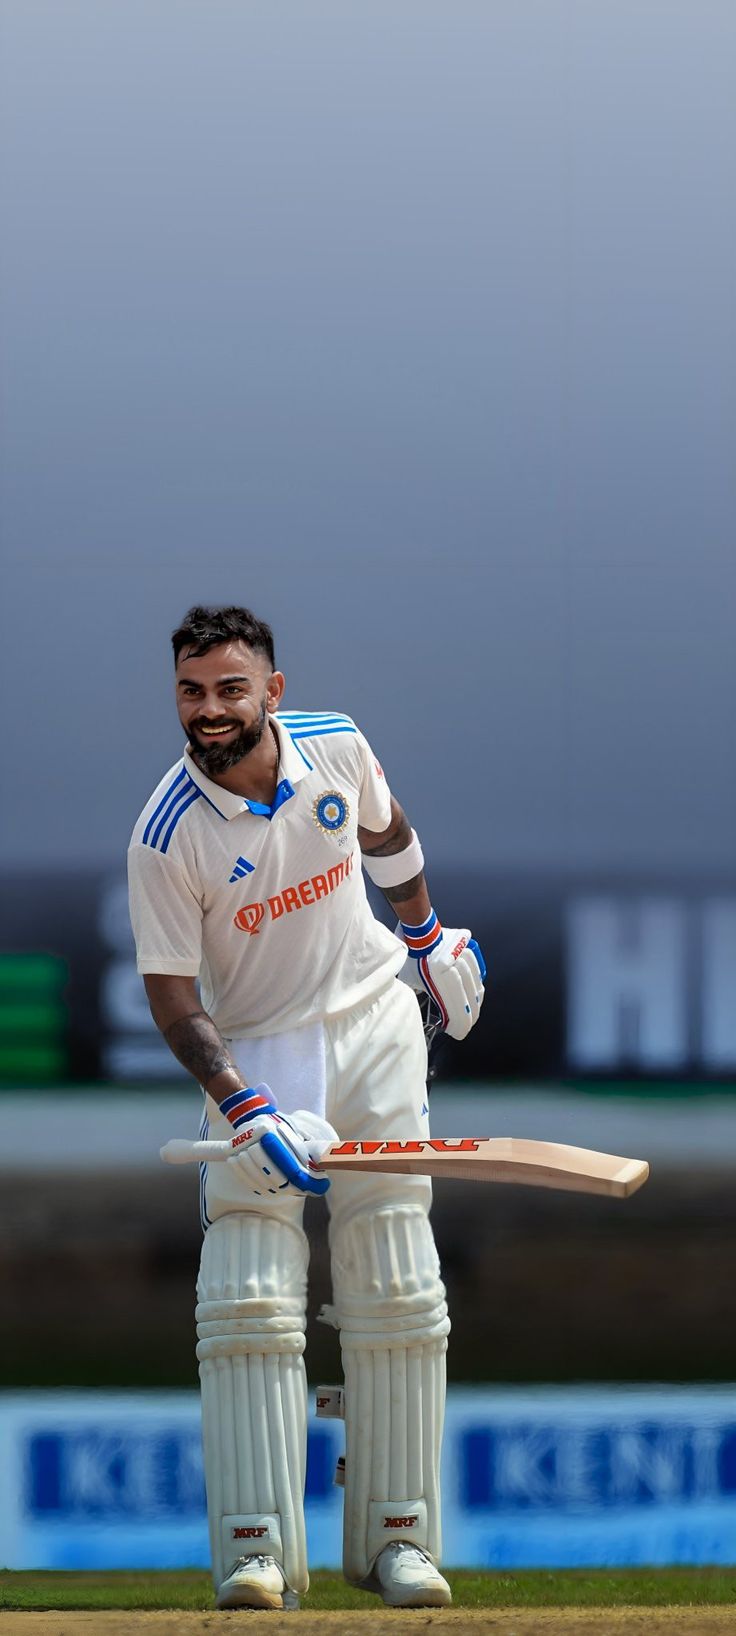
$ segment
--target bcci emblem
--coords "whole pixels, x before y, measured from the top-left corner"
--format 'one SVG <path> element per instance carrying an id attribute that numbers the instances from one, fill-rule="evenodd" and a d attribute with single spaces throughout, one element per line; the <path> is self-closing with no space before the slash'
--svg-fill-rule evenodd
<path id="1" fill-rule="evenodd" d="M 327 791 L 316 799 L 313 806 L 313 817 L 318 826 L 333 834 L 337 833 L 343 830 L 349 818 L 349 807 L 347 801 L 338 791 Z"/>

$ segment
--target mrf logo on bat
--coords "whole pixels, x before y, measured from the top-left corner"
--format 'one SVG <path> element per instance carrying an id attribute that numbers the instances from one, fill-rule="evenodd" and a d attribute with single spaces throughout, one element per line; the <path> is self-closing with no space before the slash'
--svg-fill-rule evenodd
<path id="1" fill-rule="evenodd" d="M 415 1154 L 420 1155 L 428 1150 L 439 1153 L 448 1152 L 478 1152 L 481 1138 L 437 1138 L 405 1141 L 387 1140 L 382 1142 L 349 1140 L 330 1148 L 330 1156 L 342 1155 L 371 1156 L 378 1154 Z"/>

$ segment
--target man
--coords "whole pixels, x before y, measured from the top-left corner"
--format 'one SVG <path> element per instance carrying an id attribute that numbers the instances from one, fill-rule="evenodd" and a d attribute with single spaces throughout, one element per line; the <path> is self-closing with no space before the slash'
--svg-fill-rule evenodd
<path id="1" fill-rule="evenodd" d="M 426 1050 L 416 995 L 396 977 L 407 960 L 438 1006 L 447 1032 L 461 1039 L 477 1019 L 483 996 L 483 958 L 467 931 L 443 931 L 426 892 L 421 847 L 363 736 L 347 715 L 280 711 L 285 679 L 275 667 L 272 632 L 246 608 L 192 608 L 173 636 L 177 706 L 188 746 L 151 797 L 135 828 L 129 854 L 131 916 L 151 1013 L 177 1059 L 202 1086 L 205 1098 L 204 1134 L 247 1137 L 230 1161 L 201 1171 L 203 1242 L 197 1305 L 205 1470 L 215 1591 L 219 1607 L 293 1607 L 308 1586 L 303 1507 L 306 1434 L 304 1351 L 307 1246 L 301 1223 L 305 1196 L 330 1185 L 312 1169 L 326 1143 L 335 1139 L 427 1137 Z M 441 1606 L 451 1599 L 437 1566 L 440 1552 L 439 1463 L 449 1322 L 428 1215 L 432 1191 L 425 1177 L 336 1177 L 328 1199 L 335 1308 L 345 1371 L 346 1449 L 344 1567 L 347 1578 L 396 1606 Z M 402 937 L 394 936 L 371 915 L 360 861 L 400 916 Z"/>

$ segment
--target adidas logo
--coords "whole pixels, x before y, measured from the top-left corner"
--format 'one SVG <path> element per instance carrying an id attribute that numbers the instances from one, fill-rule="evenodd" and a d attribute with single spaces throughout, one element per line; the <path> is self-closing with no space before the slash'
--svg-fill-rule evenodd
<path id="1" fill-rule="evenodd" d="M 255 866 L 242 856 L 239 856 L 234 866 L 233 872 L 229 878 L 229 885 L 246 877 L 249 873 L 253 872 Z"/>

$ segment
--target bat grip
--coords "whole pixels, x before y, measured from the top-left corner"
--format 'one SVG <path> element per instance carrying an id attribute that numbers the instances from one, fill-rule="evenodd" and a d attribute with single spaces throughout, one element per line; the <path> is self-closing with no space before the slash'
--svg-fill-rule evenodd
<path id="1" fill-rule="evenodd" d="M 231 1141 L 171 1139 L 160 1149 L 160 1157 L 166 1163 L 174 1165 L 199 1162 L 225 1161 L 235 1156 Z"/>

